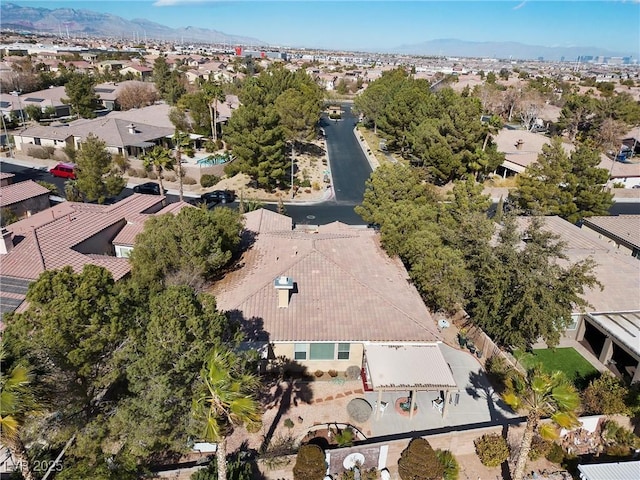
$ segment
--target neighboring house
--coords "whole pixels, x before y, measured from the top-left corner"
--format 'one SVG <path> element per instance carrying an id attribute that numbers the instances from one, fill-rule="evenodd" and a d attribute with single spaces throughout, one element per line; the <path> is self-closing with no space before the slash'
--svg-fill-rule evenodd
<path id="1" fill-rule="evenodd" d="M 596 263 L 594 274 L 601 286 L 586 288 L 582 296 L 590 305 L 584 310 L 576 309 L 572 315 L 573 322 L 565 333 L 565 337 L 576 340 L 581 343 L 597 357 L 602 364 L 610 368 L 612 372 L 635 382 L 640 381 L 640 286 L 638 261 L 604 239 L 597 238 L 594 234 L 556 216 L 544 217 L 544 229 L 558 235 L 564 244 L 563 252 L 572 263 L 590 258 Z M 529 220 L 525 217 L 518 217 L 518 221 L 523 228 Z"/>
<path id="2" fill-rule="evenodd" d="M 136 236 L 143 231 L 145 221 L 149 218 L 149 214 L 140 213 L 127 218 L 127 223 L 112 241 L 114 248 L 115 256 L 119 258 L 128 258 L 133 250 Z M 176 202 L 168 205 L 153 215 L 161 215 L 167 213 L 177 214 L 181 210 L 186 207 L 191 207 L 193 206 L 185 202 Z"/>
<path id="3" fill-rule="evenodd" d="M 106 148 L 110 153 L 136 157 L 140 155 L 148 148 L 158 145 L 167 143 L 167 137 L 172 135 L 176 129 L 172 128 L 132 122 L 124 119 L 109 117 L 79 120 L 68 125 L 47 127 L 39 126 L 27 128 L 14 136 L 17 151 L 28 151 L 30 145 L 43 145 L 62 146 L 69 143 L 71 136 L 76 149 L 80 148 L 80 144 L 85 141 L 89 134 L 95 135 L 106 143 Z"/>
<path id="4" fill-rule="evenodd" d="M 22 115 L 27 120 L 27 115 L 24 109 L 29 105 L 37 106 L 43 113 L 48 109 L 53 111 L 55 117 L 69 116 L 70 112 L 70 107 L 62 102 L 62 98 L 65 96 L 64 87 L 54 87 L 52 88 L 20 95 L 13 95 L 6 93 L 0 93 L 0 113 L 6 118 L 10 120 L 12 113 L 20 119 Z"/>
<path id="5" fill-rule="evenodd" d="M 598 166 L 609 171 L 609 185 L 613 187 L 613 184 L 622 184 L 626 188 L 632 188 L 640 185 L 640 162 L 637 162 L 638 157 L 633 157 L 633 163 L 615 161 L 604 154 L 600 154 L 601 161 Z"/>
<path id="6" fill-rule="evenodd" d="M 523 173 L 527 167 L 537 162 L 538 156 L 542 152 L 543 146 L 551 143 L 551 139 L 540 133 L 535 133 L 524 130 L 515 130 L 504 128 L 494 137 L 494 140 L 498 151 L 505 154 L 505 160 L 495 173 L 503 177 L 512 176 L 516 174 Z M 573 149 L 572 145 L 563 143 L 566 153 L 570 154 Z"/>
<path id="7" fill-rule="evenodd" d="M 8 209 L 19 218 L 31 215 L 50 207 L 49 197 L 50 191 L 32 180 L 26 180 L 26 181 L 0 186 L 0 209 Z"/>
<path id="8" fill-rule="evenodd" d="M 0 276 L 0 309 L 2 313 L 12 311 L 24 301 L 27 284 L 37 279 L 42 272 L 62 268 L 70 264 L 76 272 L 80 272 L 84 265 L 91 264 L 104 267 L 109 270 L 116 281 L 128 274 L 131 268 L 128 259 L 115 257 L 112 241 L 128 223 L 129 219 L 139 219 L 140 214 L 153 214 L 162 210 L 165 198 L 161 196 L 134 194 L 111 206 L 70 202 L 65 202 L 12 224 L 3 229 L 0 245 L 0 261 L 2 265 Z"/>
<path id="9" fill-rule="evenodd" d="M 1 172 L 0 170 L 0 187 L 3 187 L 8 185 L 12 183 L 12 179 L 15 175 L 16 174 L 5 172 Z"/>
<path id="10" fill-rule="evenodd" d="M 130 65 L 123 68 L 119 71 L 121 75 L 126 75 L 130 72 L 133 76 L 145 81 L 151 80 L 153 73 L 153 69 L 149 67 L 141 65 Z"/>
<path id="11" fill-rule="evenodd" d="M 617 249 L 634 257 L 640 260 L 640 215 L 619 215 L 615 216 L 594 216 L 583 219 L 581 226 L 583 230 L 594 232 L 599 238 L 611 244 Z"/>
<path id="12" fill-rule="evenodd" d="M 337 222 L 310 230 L 292 229 L 292 219 L 267 210 L 262 209 L 244 214 L 246 222 L 243 238 L 246 250 L 235 268 L 213 286 L 211 293 L 215 296 L 219 307 L 244 325 L 249 346 L 261 350 L 264 358 L 282 358 L 310 371 L 335 369 L 342 372 L 352 365 L 362 369 L 365 387 L 379 391 L 383 389 L 407 390 L 416 389 L 448 390 L 458 389 L 440 349 L 441 338 L 435 322 L 409 278 L 408 273 L 399 259 L 388 257 L 380 245 L 377 233 L 373 230 L 353 227 Z M 416 368 L 402 363 L 402 359 L 409 357 L 423 365 L 434 366 L 421 372 L 420 386 L 394 384 L 393 370 L 399 377 L 401 369 Z"/>

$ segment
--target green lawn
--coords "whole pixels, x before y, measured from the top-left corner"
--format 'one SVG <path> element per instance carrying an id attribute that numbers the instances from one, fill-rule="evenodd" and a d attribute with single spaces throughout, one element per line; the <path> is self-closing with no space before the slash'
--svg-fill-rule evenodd
<path id="1" fill-rule="evenodd" d="M 542 364 L 543 370 L 549 372 L 558 370 L 564 372 L 569 380 L 574 384 L 579 383 L 586 377 L 589 377 L 597 373 L 596 369 L 573 348 L 558 348 L 554 349 L 539 349 L 529 353 L 517 350 L 513 353 L 516 358 L 526 369 L 538 363 Z"/>

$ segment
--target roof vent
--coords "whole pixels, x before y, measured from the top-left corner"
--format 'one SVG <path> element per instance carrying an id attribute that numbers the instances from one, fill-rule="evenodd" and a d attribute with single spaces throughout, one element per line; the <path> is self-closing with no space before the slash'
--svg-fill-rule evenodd
<path id="1" fill-rule="evenodd" d="M 278 293 L 278 308 L 287 308 L 289 305 L 290 293 L 294 287 L 294 283 L 292 277 L 282 276 L 278 276 L 274 281 L 274 286 Z"/>
<path id="2" fill-rule="evenodd" d="M 136 134 L 137 132 L 134 124 L 129 124 L 127 127 L 130 134 Z"/>

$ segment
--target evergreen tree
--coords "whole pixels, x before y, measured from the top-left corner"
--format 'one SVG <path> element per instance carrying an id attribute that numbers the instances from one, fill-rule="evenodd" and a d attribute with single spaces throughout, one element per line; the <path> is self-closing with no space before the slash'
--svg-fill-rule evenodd
<path id="1" fill-rule="evenodd" d="M 564 331 L 571 322 L 571 315 L 576 307 L 583 308 L 588 304 L 582 297 L 585 287 L 599 286 L 593 271 L 595 263 L 590 259 L 564 266 L 567 258 L 563 253 L 564 244 L 558 242 L 556 236 L 544 230 L 542 217 L 532 217 L 524 233 L 520 236 L 514 216 L 505 217 L 504 226 L 500 232 L 497 246 L 484 259 L 474 273 L 476 277 L 475 295 L 470 299 L 468 310 L 475 323 L 487 333 L 498 344 L 509 347 L 528 348 L 541 338 L 551 347 L 556 345 Z M 525 245 L 520 244 L 524 237 Z"/>
<path id="2" fill-rule="evenodd" d="M 80 145 L 80 150 L 77 152 L 75 160 L 76 164 L 76 174 L 77 178 L 76 183 L 77 188 L 85 200 L 103 203 L 106 198 L 117 195 L 122 191 L 126 184 L 124 180 L 113 164 L 111 154 L 107 151 L 105 142 L 90 133 Z"/>
<path id="3" fill-rule="evenodd" d="M 73 74 L 69 79 L 65 86 L 65 92 L 67 96 L 63 101 L 71 106 L 72 112 L 84 118 L 93 118 L 96 116 L 95 112 L 100 106 L 100 100 L 94 89 L 95 84 L 94 80 L 91 76 L 83 74 Z"/>

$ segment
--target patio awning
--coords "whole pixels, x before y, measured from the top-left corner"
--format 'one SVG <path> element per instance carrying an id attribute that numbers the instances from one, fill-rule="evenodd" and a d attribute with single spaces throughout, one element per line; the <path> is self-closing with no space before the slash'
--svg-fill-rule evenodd
<path id="1" fill-rule="evenodd" d="M 141 148 L 146 148 L 151 147 L 155 145 L 155 143 L 151 142 L 144 141 L 133 144 L 132 144 L 129 146 Z"/>
<path id="2" fill-rule="evenodd" d="M 454 390 L 458 389 L 451 370 L 444 357 L 438 345 L 434 344 L 411 345 L 397 344 L 375 344 L 365 345 L 365 356 L 374 390 L 396 391 L 401 390 Z"/>

